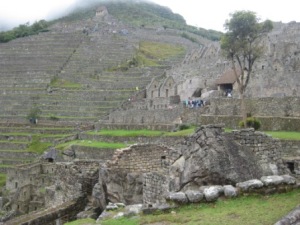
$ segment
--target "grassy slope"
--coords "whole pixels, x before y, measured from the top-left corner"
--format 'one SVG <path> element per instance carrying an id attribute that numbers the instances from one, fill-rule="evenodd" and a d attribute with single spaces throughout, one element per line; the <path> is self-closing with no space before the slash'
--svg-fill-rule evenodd
<path id="1" fill-rule="evenodd" d="M 242 224 L 245 225 L 255 225 L 262 224 L 266 225 L 273 224 L 289 212 L 299 204 L 300 195 L 300 191 L 299 189 L 292 192 L 281 194 L 277 194 L 269 196 L 244 196 L 239 198 L 226 200 L 220 200 L 214 203 L 207 204 L 203 203 L 199 204 L 194 204 L 183 206 L 168 213 L 159 213 L 151 215 L 143 215 L 140 217 L 116 219 L 112 219 L 100 222 L 103 225 L 135 225 L 144 224 L 177 225 L 238 225 Z M 80 220 L 64 224 L 67 225 L 99 224 L 92 220 Z"/>

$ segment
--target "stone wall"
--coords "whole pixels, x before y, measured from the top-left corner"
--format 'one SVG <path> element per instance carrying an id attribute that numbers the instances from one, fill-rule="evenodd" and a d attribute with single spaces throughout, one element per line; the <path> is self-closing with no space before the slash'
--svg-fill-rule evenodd
<path id="1" fill-rule="evenodd" d="M 130 130 L 142 130 L 140 129 L 156 130 L 169 131 L 173 129 L 174 129 L 174 125 L 166 124 L 140 124 L 122 123 L 118 123 L 120 124 L 114 123 L 109 123 L 109 121 L 103 121 L 101 122 L 96 124 L 95 127 L 96 130 L 106 129 L 113 130 L 117 129 Z"/>
<path id="2" fill-rule="evenodd" d="M 289 131 L 300 131 L 300 119 L 298 118 L 286 117 L 263 117 L 257 116 L 256 118 L 261 121 L 261 130 L 265 130 L 278 131 L 282 130 Z M 235 116 L 213 115 L 208 115 L 200 114 L 200 112 L 194 117 L 193 121 L 195 121 L 197 125 L 198 124 L 204 125 L 213 124 L 224 123 L 227 128 L 237 129 L 238 127 L 239 122 L 242 120 L 240 116 Z"/>
<path id="3" fill-rule="evenodd" d="M 117 150 L 112 160 L 107 163 L 110 170 L 117 171 L 125 171 L 129 173 L 144 173 L 156 171 L 166 171 L 170 163 L 173 159 L 170 154 L 170 149 L 167 147 L 158 145 L 146 144 L 144 145 L 134 145 L 130 147 L 125 149 L 121 149 Z"/>
<path id="4" fill-rule="evenodd" d="M 169 124 L 176 120 L 181 114 L 182 112 L 182 108 L 178 107 L 179 108 L 169 109 L 147 110 L 136 110 L 116 111 L 114 112 L 109 115 L 109 121 L 110 123 L 123 124 Z"/>
<path id="5" fill-rule="evenodd" d="M 151 172 L 153 173 L 145 173 L 143 177 L 143 205 L 147 207 L 154 207 L 157 205 L 159 205 L 165 201 L 166 194 L 168 191 L 168 185 L 169 181 L 166 175 L 160 174 L 156 172 Z"/>
<path id="6" fill-rule="evenodd" d="M 49 174 L 53 174 L 56 172 L 56 168 L 55 164 L 49 163 L 50 164 L 45 163 L 45 164 L 38 163 L 28 166 L 18 166 L 14 168 L 10 168 L 7 173 L 6 189 L 7 189 L 13 192 L 18 190 L 19 187 L 22 187 L 27 185 L 44 186 L 45 186 L 53 181 L 52 180 L 51 176 L 46 176 L 42 179 L 41 176 Z"/>
<path id="7" fill-rule="evenodd" d="M 282 160 L 282 148 L 280 140 L 275 139 L 264 133 L 256 131 L 252 128 L 249 129 L 237 130 L 232 131 L 233 137 L 235 141 L 239 143 L 239 144 L 248 148 L 256 155 L 258 159 L 258 163 L 262 166 L 264 171 L 271 171 L 267 174 L 275 174 L 275 175 L 279 174 L 288 173 L 287 169 Z"/>
<path id="8" fill-rule="evenodd" d="M 73 201 L 66 202 L 59 206 L 60 207 L 45 209 L 47 210 L 40 211 L 27 215 L 21 216 L 9 221 L 5 222 L 6 225 L 52 225 L 63 224 L 72 220 L 75 220 L 78 213 L 84 209 L 86 201 L 83 197 L 81 197 Z"/>
<path id="9" fill-rule="evenodd" d="M 100 149 L 95 147 L 79 146 L 72 146 L 72 150 L 74 151 L 75 157 L 77 159 L 91 159 L 98 160 L 104 163 L 106 160 L 110 160 L 112 157 L 115 151 L 115 149 Z"/>
<path id="10" fill-rule="evenodd" d="M 300 117 L 300 97 L 289 97 L 275 98 L 269 97 L 267 98 L 259 98 L 247 99 L 245 100 L 247 109 L 247 112 L 256 117 L 259 116 L 268 116 L 272 115 L 274 117 Z M 240 100 L 235 98 L 214 98 L 210 100 L 210 115 L 226 115 L 231 116 L 240 115 Z"/>

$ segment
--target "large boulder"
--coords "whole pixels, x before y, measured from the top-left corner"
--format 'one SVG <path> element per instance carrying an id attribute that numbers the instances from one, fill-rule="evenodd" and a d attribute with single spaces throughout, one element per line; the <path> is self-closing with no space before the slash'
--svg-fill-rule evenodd
<path id="1" fill-rule="evenodd" d="M 255 178 L 259 178 L 263 175 L 263 171 L 259 164 L 257 159 L 253 152 L 237 143 L 233 139 L 229 134 L 224 134 L 222 125 L 208 125 L 200 127 L 193 135 L 188 138 L 181 148 L 181 157 L 170 166 L 170 191 L 183 191 L 191 189 L 195 190 L 198 187 L 208 185 L 213 185 L 234 184 L 238 182 Z"/>
<path id="2" fill-rule="evenodd" d="M 107 189 L 107 197 L 108 201 L 113 202 L 122 202 L 126 204 L 127 205 L 137 204 L 143 202 L 143 174 L 139 173 L 129 173 L 122 171 L 112 170 L 108 170 L 107 173 L 106 187 Z"/>

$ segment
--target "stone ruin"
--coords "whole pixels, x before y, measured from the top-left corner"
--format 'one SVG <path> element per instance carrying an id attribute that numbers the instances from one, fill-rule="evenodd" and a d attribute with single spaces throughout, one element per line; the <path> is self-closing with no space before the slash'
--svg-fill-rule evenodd
<path id="1" fill-rule="evenodd" d="M 281 157 L 281 149 L 280 142 L 262 133 L 250 129 L 228 133 L 224 133 L 222 125 L 209 125 L 200 127 L 192 136 L 177 142 L 172 146 L 168 146 L 153 144 L 135 145 L 125 149 L 118 150 L 113 159 L 107 162 L 105 166 L 101 168 L 96 192 L 94 192 L 95 201 L 102 204 L 97 206 L 105 209 L 104 201 L 100 197 L 106 196 L 107 202 L 122 202 L 126 204 L 134 204 L 143 203 L 145 207 L 157 206 L 165 202 L 169 193 L 186 191 L 199 190 L 203 187 L 215 185 L 231 185 L 235 186 L 238 183 L 254 179 L 259 179 L 264 176 L 290 174 Z"/>
<path id="2" fill-rule="evenodd" d="M 19 213 L 32 213 L 40 208 L 56 207 L 59 211 L 64 204 L 73 206 L 69 209 L 64 208 L 68 215 L 71 210 L 69 219 L 74 219 L 73 202 L 79 198 L 86 206 L 84 212 L 82 207 L 78 207 L 77 218 L 91 217 L 96 218 L 104 211 L 109 203 L 122 203 L 126 205 L 141 204 L 147 210 L 167 207 L 171 207 L 175 204 L 204 201 L 213 201 L 222 194 L 235 196 L 252 189 L 261 193 L 270 193 L 274 191 L 287 191 L 297 187 L 296 180 L 288 174 L 294 175 L 300 168 L 294 167 L 292 172 L 288 162 L 283 159 L 284 155 L 280 141 L 260 132 L 249 129 L 224 133 L 224 125 L 208 125 L 199 127 L 190 137 L 177 138 L 165 145 L 161 143 L 152 143 L 136 144 L 124 149 L 116 150 L 112 158 L 104 163 L 88 160 L 76 160 L 72 162 L 48 163 L 38 163 L 22 170 L 11 169 L 8 173 L 8 177 L 6 186 L 10 193 L 10 199 L 3 199 L 3 206 Z M 56 215 L 55 221 L 64 221 L 67 217 L 51 210 L 51 215 Z M 279 186 L 271 191 L 272 182 Z M 39 220 L 44 216 L 38 215 Z M 210 193 L 216 193 L 211 197 Z"/>

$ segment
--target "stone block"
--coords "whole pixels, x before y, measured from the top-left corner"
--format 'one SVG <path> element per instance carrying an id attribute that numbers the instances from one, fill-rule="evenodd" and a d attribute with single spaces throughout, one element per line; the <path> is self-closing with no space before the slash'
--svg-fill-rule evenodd
<path id="1" fill-rule="evenodd" d="M 257 189 L 263 187 L 263 182 L 257 179 L 251 179 L 253 180 L 244 181 L 246 182 L 241 182 L 236 184 L 236 187 L 240 188 L 243 191 L 248 191 L 252 189 Z"/>
<path id="2" fill-rule="evenodd" d="M 236 188 L 231 185 L 225 185 L 224 188 L 224 193 L 225 197 L 230 198 L 232 198 L 238 196 L 238 192 Z"/>
<path id="3" fill-rule="evenodd" d="M 204 197 L 203 193 L 202 193 L 199 191 L 197 191 L 189 190 L 185 192 L 186 195 L 189 201 L 189 202 L 194 203 L 200 202 L 203 198 Z"/>
<path id="4" fill-rule="evenodd" d="M 266 186 L 278 185 L 284 183 L 284 178 L 282 176 L 274 175 L 272 176 L 265 176 L 261 177 L 261 180 L 264 184 Z"/>

